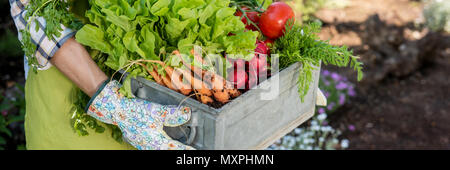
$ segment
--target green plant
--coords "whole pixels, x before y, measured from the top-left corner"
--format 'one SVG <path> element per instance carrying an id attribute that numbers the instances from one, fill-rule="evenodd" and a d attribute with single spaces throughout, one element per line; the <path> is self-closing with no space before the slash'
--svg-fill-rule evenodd
<path id="1" fill-rule="evenodd" d="M 340 47 L 331 45 L 326 41 L 321 41 L 317 35 L 321 29 L 320 23 L 315 22 L 308 24 L 300 25 L 302 26 L 292 24 L 292 20 L 288 23 L 287 23 L 285 35 L 276 40 L 273 49 L 274 53 L 279 55 L 280 68 L 282 69 L 287 67 L 296 62 L 299 62 L 303 65 L 299 71 L 298 90 L 300 97 L 303 100 L 309 89 L 313 76 L 313 71 L 319 66 L 321 62 L 341 67 L 351 66 L 357 73 L 357 79 L 361 80 L 363 76 L 362 67 L 362 63 L 358 61 L 359 57 L 353 56 L 353 52 L 345 46 Z"/>
<path id="2" fill-rule="evenodd" d="M 23 132 L 23 123 L 25 115 L 25 106 L 24 89 L 22 85 L 16 85 L 16 89 L 19 90 L 14 92 L 13 96 L 9 98 L 4 96 L 0 96 L 0 150 L 4 149 L 8 145 L 7 141 L 12 141 L 14 136 L 12 131 L 10 125 L 18 123 L 20 129 L 15 131 L 19 131 Z M 19 147 L 23 148 L 25 141 L 13 141 Z M 14 144 L 9 144 L 12 145 Z"/>
<path id="3" fill-rule="evenodd" d="M 23 57 L 23 51 L 22 51 L 20 42 L 17 38 L 17 37 L 18 36 L 8 29 L 7 28 L 4 35 L 0 37 L 0 54 L 4 54 L 4 55 L 17 57 L 18 56 Z"/>

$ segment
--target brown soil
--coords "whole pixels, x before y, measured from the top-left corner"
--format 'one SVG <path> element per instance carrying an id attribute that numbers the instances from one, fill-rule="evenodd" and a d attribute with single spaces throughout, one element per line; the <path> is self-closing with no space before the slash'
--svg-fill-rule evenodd
<path id="1" fill-rule="evenodd" d="M 337 110 L 331 117 L 333 126 L 343 131 L 343 137 L 350 139 L 350 149 L 450 149 L 450 99 L 448 74 L 450 70 L 450 35 L 442 33 L 433 33 L 420 26 L 422 19 L 422 4 L 415 1 L 401 0 L 350 0 L 350 5 L 342 9 L 323 9 L 316 16 L 324 22 L 324 28 L 319 37 L 325 40 L 329 40 L 332 44 L 349 46 L 354 50 L 355 54 L 360 56 L 365 65 L 365 78 L 357 84 L 358 96 L 352 99 L 350 103 Z M 339 69 L 344 74 L 354 79 L 355 75 L 352 71 Z M 354 124 L 357 130 L 353 131 L 346 130 L 349 124 Z M 333 70 L 337 68 L 327 68 Z"/>

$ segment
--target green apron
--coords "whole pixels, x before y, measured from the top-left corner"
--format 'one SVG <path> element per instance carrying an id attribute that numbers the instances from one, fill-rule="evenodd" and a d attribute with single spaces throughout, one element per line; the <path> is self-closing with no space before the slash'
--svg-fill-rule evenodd
<path id="1" fill-rule="evenodd" d="M 75 90 L 77 87 L 58 70 L 54 67 L 49 68 L 51 69 L 40 71 L 36 74 L 31 71 L 28 75 L 25 88 L 26 108 L 25 125 L 26 145 L 27 149 L 34 150 L 86 150 L 94 149 L 97 150 L 116 150 L 135 149 L 125 142 L 121 144 L 115 141 L 111 136 L 111 131 L 108 127 L 103 133 L 96 133 L 89 128 L 89 136 L 79 136 L 73 129 L 70 124 L 71 115 L 70 111 L 75 99 Z"/>

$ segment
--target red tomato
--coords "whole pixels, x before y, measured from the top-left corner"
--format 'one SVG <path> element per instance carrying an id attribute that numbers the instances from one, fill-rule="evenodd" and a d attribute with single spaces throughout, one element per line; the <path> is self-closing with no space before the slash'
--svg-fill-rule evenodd
<path id="1" fill-rule="evenodd" d="M 259 13 L 255 11 L 251 11 L 253 12 L 246 12 L 247 17 L 253 22 L 257 25 L 260 19 Z M 244 17 L 240 20 L 246 25 L 246 29 L 250 30 L 257 31 L 257 28 L 253 25 L 249 23 L 247 23 L 247 18 Z M 237 16 L 242 17 L 242 12 L 238 9 L 234 16 Z M 249 8 L 247 7 L 241 7 L 241 9 L 245 10 L 249 10 Z"/>
<path id="2" fill-rule="evenodd" d="M 275 39 L 281 37 L 284 33 L 286 23 L 290 18 L 295 19 L 295 15 L 294 12 L 290 6 L 283 2 L 276 2 L 271 4 L 265 12 L 261 15 L 259 25 L 258 25 L 262 32 L 265 36 L 271 39 Z"/>

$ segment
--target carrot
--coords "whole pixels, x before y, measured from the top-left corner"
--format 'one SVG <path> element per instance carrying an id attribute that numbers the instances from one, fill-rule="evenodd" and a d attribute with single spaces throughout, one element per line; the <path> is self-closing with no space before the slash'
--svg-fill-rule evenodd
<path id="1" fill-rule="evenodd" d="M 155 69 L 152 68 L 150 71 L 149 68 L 145 65 L 141 63 L 135 63 L 139 65 L 140 65 L 145 68 L 147 72 L 154 78 L 155 82 L 156 82 L 161 85 L 164 86 L 165 86 L 165 85 L 162 79 Z"/>
<path id="2" fill-rule="evenodd" d="M 201 102 L 205 104 L 208 104 L 213 102 L 213 99 L 210 97 L 205 95 L 201 95 Z"/>
<path id="3" fill-rule="evenodd" d="M 176 71 L 171 67 L 169 67 L 169 66 L 165 68 L 167 74 L 170 75 L 171 75 L 171 79 L 173 84 L 183 95 L 187 95 L 191 93 L 192 92 L 192 88 L 187 84 L 182 81 L 182 76 L 180 72 Z"/>
<path id="4" fill-rule="evenodd" d="M 198 91 L 194 89 L 194 91 L 198 101 L 202 102 L 204 104 L 212 103 L 213 101 L 213 99 L 211 97 L 201 94 L 198 93 Z"/>
<path id="5" fill-rule="evenodd" d="M 177 90 L 172 84 L 170 77 L 169 78 L 167 73 L 166 75 L 162 75 L 160 76 L 162 80 L 162 81 L 165 85 L 167 87 L 170 89 L 175 90 L 173 91 L 177 91 Z M 157 67 L 156 66 L 152 64 L 153 68 L 155 72 L 157 72 L 156 69 L 157 71 Z"/>
<path id="6" fill-rule="evenodd" d="M 213 90 L 213 93 L 216 100 L 222 103 L 226 103 L 228 102 L 230 97 L 227 91 L 226 91 L 222 89 L 223 90 Z"/>
<path id="7" fill-rule="evenodd" d="M 205 90 L 203 86 L 210 85 L 212 88 L 212 93 L 215 99 L 221 103 L 225 103 L 229 101 L 230 97 L 234 98 L 239 96 L 240 92 L 229 85 L 232 84 L 226 80 L 221 76 L 206 70 L 203 70 L 193 65 L 188 63 L 179 55 L 179 51 L 174 51 L 174 54 L 176 54 L 187 68 L 189 68 L 197 77 L 201 77 L 206 83 L 202 83 L 202 88 L 194 87 L 195 89 L 199 89 L 198 91 L 202 94 L 209 94 L 206 96 L 210 96 L 211 90 Z M 193 48 L 190 53 L 194 55 L 194 59 L 200 63 L 205 64 L 202 58 L 194 53 Z M 192 77 L 190 82 L 192 85 L 192 82 L 197 83 L 196 80 L 201 81 L 193 77 Z M 187 77 L 188 74 L 186 70 L 183 76 Z M 202 100 L 209 101 L 206 99 L 201 99 L 203 103 L 206 103 Z"/>
<path id="8" fill-rule="evenodd" d="M 191 85 L 194 89 L 198 90 L 199 93 L 208 96 L 212 96 L 212 93 L 209 87 L 204 83 L 200 80 L 192 76 L 192 74 L 188 71 L 182 69 L 176 68 L 176 71 L 179 71 L 183 76 Z"/>

